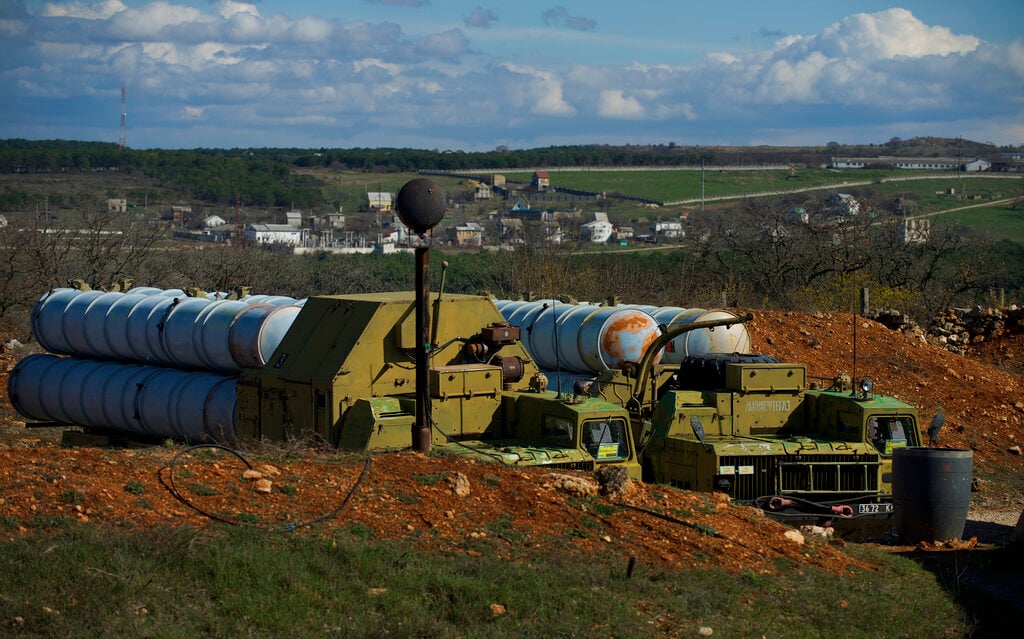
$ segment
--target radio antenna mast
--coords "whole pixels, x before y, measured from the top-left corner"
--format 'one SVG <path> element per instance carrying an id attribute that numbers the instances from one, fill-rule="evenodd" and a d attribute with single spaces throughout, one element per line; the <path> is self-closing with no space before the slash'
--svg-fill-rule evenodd
<path id="1" fill-rule="evenodd" d="M 119 147 L 121 151 L 125 150 L 127 146 L 126 139 L 126 88 L 124 84 L 121 85 L 121 103 L 120 124 Z"/>

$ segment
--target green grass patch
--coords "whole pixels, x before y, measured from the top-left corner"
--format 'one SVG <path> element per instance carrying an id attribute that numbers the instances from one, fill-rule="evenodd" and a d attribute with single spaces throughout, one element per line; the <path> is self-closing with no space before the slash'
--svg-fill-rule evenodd
<path id="1" fill-rule="evenodd" d="M 84 501 L 85 495 L 79 491 L 73 490 L 68 490 L 61 493 L 60 498 L 62 503 L 70 505 L 81 505 Z"/>
<path id="2" fill-rule="evenodd" d="M 187 486 L 188 490 L 194 494 L 201 496 L 211 496 L 219 494 L 219 491 L 209 485 L 201 483 L 194 483 Z"/>
<path id="3" fill-rule="evenodd" d="M 140 482 L 136 480 L 131 480 L 124 485 L 123 488 L 124 491 L 135 495 L 141 495 L 145 493 L 145 489 L 144 485 Z"/>
<path id="4" fill-rule="evenodd" d="M 414 480 L 423 485 L 434 485 L 438 483 L 446 477 L 447 473 L 432 473 L 430 474 L 417 474 L 413 476 Z"/>
<path id="5" fill-rule="evenodd" d="M 782 561 L 779 575 L 728 574 L 706 564 L 675 573 L 639 562 L 627 582 L 625 559 L 609 552 L 581 557 L 560 544 L 538 551 L 530 562 L 509 562 L 502 558 L 505 540 L 481 540 L 479 554 L 431 554 L 400 543 L 368 543 L 344 528 L 317 535 L 272 534 L 240 526 L 213 533 L 184 528 L 129 531 L 75 524 L 45 537 L 21 536 L 0 545 L 0 562 L 6 567 L 0 593 L 5 636 L 48 637 L 62 636 L 257 637 L 415 637 L 631 636 L 662 637 L 696 636 L 700 627 L 711 628 L 715 636 L 963 637 L 971 627 L 949 594 L 930 573 L 908 559 L 857 548 L 880 568 L 842 576 Z"/>

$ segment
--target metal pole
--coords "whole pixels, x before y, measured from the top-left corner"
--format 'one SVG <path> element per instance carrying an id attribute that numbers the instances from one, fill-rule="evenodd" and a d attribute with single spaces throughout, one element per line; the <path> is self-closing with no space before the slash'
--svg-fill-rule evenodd
<path id="1" fill-rule="evenodd" d="M 427 452 L 431 450 L 431 403 L 429 381 L 430 324 L 429 309 L 429 246 L 425 245 L 425 238 L 424 244 L 415 248 L 415 284 L 416 288 L 415 329 L 418 339 L 415 364 L 416 368 L 415 378 L 416 386 L 416 418 L 412 431 L 413 448 L 418 451 Z"/>

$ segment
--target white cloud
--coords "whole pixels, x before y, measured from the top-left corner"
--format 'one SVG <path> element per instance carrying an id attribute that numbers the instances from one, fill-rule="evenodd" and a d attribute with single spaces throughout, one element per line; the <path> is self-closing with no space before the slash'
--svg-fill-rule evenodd
<path id="1" fill-rule="evenodd" d="M 181 5 L 176 5 L 160 0 L 137 8 L 128 8 L 112 16 L 107 22 L 107 31 L 111 37 L 124 40 L 153 40 L 166 38 L 170 29 L 193 23 L 208 23 L 213 17 L 205 15 L 198 9 Z"/>
<path id="2" fill-rule="evenodd" d="M 625 96 L 623 90 L 601 90 L 598 100 L 598 114 L 603 117 L 611 118 L 632 119 L 642 118 L 644 115 L 644 108 L 636 98 L 629 96 Z"/>
<path id="3" fill-rule="evenodd" d="M 218 0 L 214 3 L 214 8 L 218 15 L 224 18 L 229 18 L 239 14 L 249 15 L 259 17 L 260 14 L 258 10 L 253 4 L 242 2 L 238 2 L 234 0 Z"/>
<path id="4" fill-rule="evenodd" d="M 921 21 L 903 9 L 853 15 L 813 34 L 783 36 L 760 50 L 713 51 L 686 67 L 668 61 L 559 65 L 537 44 L 552 33 L 550 27 L 515 30 L 516 38 L 531 55 L 508 60 L 489 54 L 487 36 L 500 37 L 506 29 L 481 30 L 494 18 L 487 9 L 463 27 L 460 16 L 433 31 L 428 28 L 407 33 L 399 23 L 259 13 L 260 3 L 229 0 L 185 5 L 185 0 L 159 0 L 126 7 L 118 0 L 102 2 L 48 2 L 34 15 L 25 12 L 0 19 L 0 34 L 8 36 L 0 66 L 0 136 L 20 136 L 30 124 L 23 115 L 55 104 L 112 99 L 104 96 L 126 82 L 133 105 L 132 126 L 159 131 L 166 122 L 200 122 L 230 145 L 246 145 L 254 134 L 264 139 L 357 140 L 383 146 L 423 140 L 448 148 L 494 147 L 498 140 L 529 144 L 675 140 L 732 143 L 822 135 L 822 139 L 851 139 L 840 134 L 858 132 L 864 140 L 911 136 L 927 129 L 933 135 L 949 122 L 953 135 L 1004 130 L 1012 143 L 1022 139 L 1020 110 L 1024 100 L 1024 39 L 1000 46 Z M 562 27 L 559 41 L 581 47 L 600 46 L 596 34 L 571 29 L 568 10 L 554 8 L 549 23 Z M 176 133 L 162 142 L 173 146 L 191 138 Z M 482 37 L 470 44 L 467 33 Z M 89 113 L 103 110 L 91 103 Z"/>
<path id="5" fill-rule="evenodd" d="M 465 19 L 464 22 L 467 27 L 484 28 L 490 28 L 493 22 L 498 21 L 498 16 L 494 11 L 477 6 Z"/>
<path id="6" fill-rule="evenodd" d="M 891 59 L 901 56 L 915 58 L 932 55 L 966 54 L 976 49 L 980 43 L 979 39 L 972 36 L 957 36 L 944 26 L 928 26 L 915 17 L 910 11 L 899 7 L 873 14 L 856 14 L 828 27 L 820 35 L 800 41 L 810 43 L 809 48 L 818 49 L 830 57 L 851 57 L 863 60 Z"/>
<path id="7" fill-rule="evenodd" d="M 103 0 L 105 1 L 93 4 L 81 2 L 57 3 L 44 3 L 40 8 L 40 15 L 51 17 L 67 17 L 94 20 L 101 20 L 106 19 L 126 9 L 125 5 L 119 0 Z"/>
<path id="8" fill-rule="evenodd" d="M 565 99 L 561 82 L 555 74 L 547 71 L 520 65 L 507 64 L 504 68 L 521 77 L 518 80 L 524 84 L 515 87 L 513 96 L 516 102 L 524 102 L 532 114 L 548 116 L 567 116 L 574 115 L 576 111 Z"/>
<path id="9" fill-rule="evenodd" d="M 465 52 L 468 46 L 468 41 L 462 32 L 458 29 L 454 29 L 441 33 L 431 34 L 419 39 L 415 45 L 415 49 L 420 53 L 430 57 L 450 58 L 458 56 Z"/>

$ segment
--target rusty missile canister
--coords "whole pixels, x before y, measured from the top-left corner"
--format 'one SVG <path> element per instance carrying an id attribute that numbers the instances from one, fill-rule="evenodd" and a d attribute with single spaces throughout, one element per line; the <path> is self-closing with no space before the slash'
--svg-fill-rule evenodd
<path id="1" fill-rule="evenodd" d="M 617 369 L 627 362 L 638 362 L 660 334 L 657 321 L 650 315 L 640 310 L 611 307 L 604 307 L 590 314 L 579 328 L 578 343 L 581 356 L 591 370 L 598 372 L 609 369 Z M 660 353 L 655 356 L 653 363 L 657 363 L 661 357 Z"/>

